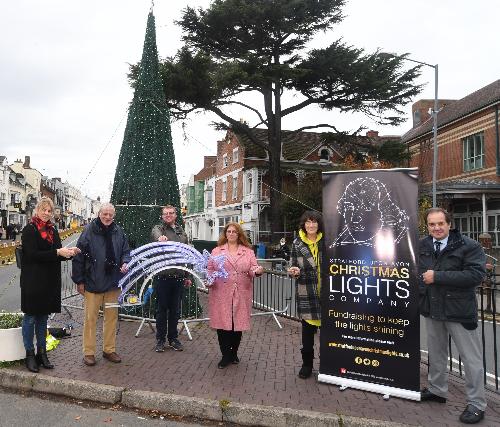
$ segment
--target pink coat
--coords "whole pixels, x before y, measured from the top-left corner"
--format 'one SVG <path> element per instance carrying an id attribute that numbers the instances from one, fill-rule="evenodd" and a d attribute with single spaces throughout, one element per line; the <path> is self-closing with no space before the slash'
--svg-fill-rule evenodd
<path id="1" fill-rule="evenodd" d="M 250 330 L 250 320 L 252 305 L 252 280 L 255 275 L 254 270 L 258 265 L 253 251 L 245 246 L 239 245 L 237 255 L 230 256 L 228 250 L 227 244 L 217 247 L 212 251 L 212 255 L 226 255 L 224 267 L 228 273 L 228 278 L 224 279 L 218 278 L 209 289 L 209 308 L 210 326 L 215 329 L 232 330 L 232 319 L 234 322 L 234 331 Z M 209 260 L 208 267 L 208 271 L 212 272 L 214 268 L 213 263 Z"/>

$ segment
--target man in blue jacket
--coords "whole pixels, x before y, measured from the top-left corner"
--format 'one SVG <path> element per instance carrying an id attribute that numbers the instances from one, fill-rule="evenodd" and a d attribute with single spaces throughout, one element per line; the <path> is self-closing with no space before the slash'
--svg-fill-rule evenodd
<path id="1" fill-rule="evenodd" d="M 469 424 L 477 423 L 483 419 L 486 406 L 481 342 L 477 329 L 478 323 L 476 289 L 485 276 L 485 267 L 486 261 L 484 251 L 478 242 L 460 234 L 457 230 L 451 230 L 451 217 L 448 212 L 440 208 L 430 208 L 425 215 L 429 235 L 420 241 L 419 250 L 420 296 L 420 312 L 426 319 L 429 359 L 428 387 L 421 390 L 421 400 L 445 403 L 448 389 L 447 381 L 448 335 L 452 337 L 464 364 L 467 405 L 460 417 L 461 422 Z"/>
<path id="2" fill-rule="evenodd" d="M 127 269 L 127 264 L 130 260 L 130 249 L 124 232 L 118 225 L 114 223 L 115 209 L 111 203 L 106 203 L 101 206 L 97 218 L 87 225 L 78 240 L 77 246 L 82 252 L 73 258 L 72 271 L 72 279 L 77 285 L 78 292 L 84 296 L 84 303 L 83 362 L 88 366 L 93 366 L 97 363 L 95 358 L 96 344 L 96 325 L 100 307 L 102 307 L 104 315 L 103 328 L 103 358 L 115 363 L 121 362 L 121 358 L 116 352 L 116 334 L 118 315 L 118 308 L 105 307 L 107 303 L 116 304 L 120 293 L 118 282 Z"/>

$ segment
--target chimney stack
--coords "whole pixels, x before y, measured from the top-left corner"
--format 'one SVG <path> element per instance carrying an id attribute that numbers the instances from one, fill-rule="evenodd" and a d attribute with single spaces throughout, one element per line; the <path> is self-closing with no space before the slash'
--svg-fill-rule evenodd
<path id="1" fill-rule="evenodd" d="M 379 133 L 378 131 L 370 130 L 366 132 L 366 137 L 371 138 L 377 138 Z"/>
<path id="2" fill-rule="evenodd" d="M 416 102 L 412 105 L 412 109 L 413 129 L 428 120 L 432 118 L 432 112 L 434 108 L 434 99 L 423 99 Z M 450 99 L 438 99 L 438 111 L 455 101 Z"/>
<path id="3" fill-rule="evenodd" d="M 30 169 L 30 156 L 25 156 L 25 161 L 23 165 L 23 168 L 28 169 Z"/>

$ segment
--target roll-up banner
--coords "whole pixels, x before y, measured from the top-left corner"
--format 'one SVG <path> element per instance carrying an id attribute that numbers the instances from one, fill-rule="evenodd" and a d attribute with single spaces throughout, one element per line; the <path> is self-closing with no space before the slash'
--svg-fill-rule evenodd
<path id="1" fill-rule="evenodd" d="M 323 173 L 323 214 L 325 233 L 325 248 L 321 271 L 322 321 L 320 339 L 320 368 L 319 381 L 420 401 L 419 367 L 420 363 L 417 263 L 418 231 L 417 183 L 417 169 L 407 168 Z"/>

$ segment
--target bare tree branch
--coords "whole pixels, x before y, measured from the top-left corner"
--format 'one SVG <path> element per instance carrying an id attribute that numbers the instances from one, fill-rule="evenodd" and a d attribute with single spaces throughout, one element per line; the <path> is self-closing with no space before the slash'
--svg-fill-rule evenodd
<path id="1" fill-rule="evenodd" d="M 327 124 L 319 124 L 317 125 L 305 126 L 297 129 L 292 132 L 295 133 L 301 132 L 307 129 L 322 128 L 330 128 L 334 130 L 335 132 L 340 133 L 337 128 L 333 125 Z"/>
<path id="2" fill-rule="evenodd" d="M 269 150 L 268 145 L 264 144 L 259 140 L 255 136 L 247 124 L 243 123 L 238 120 L 236 120 L 226 114 L 216 106 L 212 106 L 208 108 L 208 109 L 216 114 L 225 121 L 231 124 L 231 127 L 235 130 L 245 134 L 254 144 L 267 151 Z"/>
<path id="3" fill-rule="evenodd" d="M 266 121 L 261 114 L 257 109 L 250 106 L 242 102 L 236 101 L 224 101 L 226 102 L 221 102 L 216 105 L 227 105 L 234 104 L 239 105 L 248 109 L 252 111 L 258 116 L 261 121 L 260 124 L 265 123 L 266 123 Z"/>
<path id="4" fill-rule="evenodd" d="M 301 109 L 307 106 L 315 103 L 319 103 L 317 98 L 315 99 L 309 98 L 300 103 L 282 110 L 281 115 L 282 117 L 292 113 Z"/>

